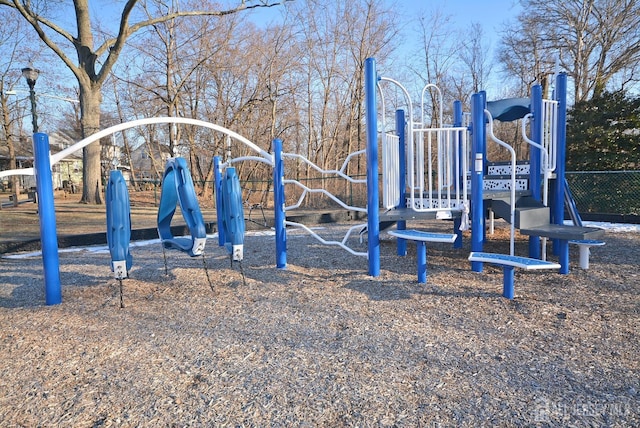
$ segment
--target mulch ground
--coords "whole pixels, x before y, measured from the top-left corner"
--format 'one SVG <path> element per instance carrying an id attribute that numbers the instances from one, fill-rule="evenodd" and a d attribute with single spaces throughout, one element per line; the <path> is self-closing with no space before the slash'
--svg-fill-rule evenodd
<path id="1" fill-rule="evenodd" d="M 44 306 L 42 257 L 34 255 L 18 259 L 0 258 L 0 426 L 321 426 L 398 427 L 511 426 L 640 426 L 640 348 L 638 337 L 640 322 L 640 233 L 607 233 L 605 246 L 593 249 L 589 271 L 577 268 L 577 249 L 571 248 L 572 273 L 516 272 L 516 298 L 512 301 L 501 297 L 502 271 L 486 264 L 483 273 L 470 272 L 468 238 L 463 249 L 453 250 L 449 244 L 429 245 L 427 285 L 416 283 L 414 245 L 406 257 L 395 256 L 395 242 L 386 236 L 381 245 L 381 275 L 368 276 L 366 259 L 318 243 L 299 231 L 288 234 L 288 268 L 275 269 L 274 238 L 268 234 L 246 236 L 244 262 L 232 266 L 225 252 L 210 238 L 204 260 L 168 251 L 166 263 L 159 243 L 133 247 L 134 266 L 123 284 L 124 308 L 120 308 L 120 287 L 110 271 L 108 251 L 91 249 L 60 253 L 60 273 L 63 286 L 63 304 Z M 487 251 L 509 252 L 506 235 L 501 229 L 486 246 Z M 327 239 L 345 231 L 345 225 L 332 225 L 317 231 Z M 519 239 L 516 253 L 526 255 L 526 241 Z M 349 243 L 362 251 L 367 245 L 354 238 Z"/>

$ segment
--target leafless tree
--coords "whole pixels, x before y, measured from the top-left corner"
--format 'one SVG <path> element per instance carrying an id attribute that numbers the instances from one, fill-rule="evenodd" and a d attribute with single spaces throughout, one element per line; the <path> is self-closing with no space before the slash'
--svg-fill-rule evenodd
<path id="1" fill-rule="evenodd" d="M 545 84 L 546 76 L 554 73 L 557 58 L 560 66 L 572 76 L 575 82 L 574 97 L 576 102 L 600 95 L 614 79 L 620 85 L 637 82 L 637 74 L 640 57 L 640 2 L 635 0 L 522 0 L 523 11 L 514 25 L 504 32 L 501 51 L 501 59 L 506 69 L 521 78 L 526 84 L 535 81 Z"/>
<path id="2" fill-rule="evenodd" d="M 33 57 L 33 52 L 26 52 L 23 41 L 24 37 L 22 33 L 24 25 L 15 19 L 17 14 L 9 10 L 0 10 L 0 21 L 4 23 L 0 29 L 0 119 L 1 126 L 0 131 L 0 145 L 6 147 L 6 154 L 8 158 L 8 169 L 14 169 L 18 167 L 16 150 L 22 134 L 22 122 L 24 110 L 20 108 L 15 90 L 16 85 L 21 78 L 20 67 L 17 63 L 18 59 L 25 56 Z M 20 176 L 14 176 L 10 178 L 12 193 L 13 205 L 18 206 L 18 196 L 20 192 Z"/>
<path id="3" fill-rule="evenodd" d="M 221 10 L 204 1 L 197 7 L 149 17 L 141 13 L 136 7 L 146 3 L 141 0 L 127 0 L 121 7 L 120 19 L 114 34 L 104 33 L 95 26 L 90 9 L 89 0 L 73 0 L 73 11 L 62 1 L 33 2 L 29 0 L 0 0 L 0 5 L 17 10 L 36 32 L 38 36 L 57 56 L 73 74 L 78 81 L 81 107 L 83 136 L 86 137 L 98 131 L 99 127 L 103 86 L 123 50 L 128 39 L 134 34 L 145 28 L 183 17 L 200 15 L 213 16 L 222 16 L 257 7 L 268 7 L 280 4 L 285 1 L 253 0 L 243 0 L 236 6 L 225 10 Z M 102 191 L 100 156 L 101 150 L 99 144 L 91 144 L 83 150 L 83 188 L 82 203 L 102 203 Z M 69 16 L 74 16 L 72 28 L 65 27 Z"/>

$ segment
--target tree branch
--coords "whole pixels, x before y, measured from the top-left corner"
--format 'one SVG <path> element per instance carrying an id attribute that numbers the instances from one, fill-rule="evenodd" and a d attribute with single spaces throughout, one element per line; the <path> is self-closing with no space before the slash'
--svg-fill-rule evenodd
<path id="1" fill-rule="evenodd" d="M 129 26 L 128 20 L 132 10 L 138 0 L 128 0 L 124 7 L 120 23 L 119 35 L 116 38 L 108 39 L 98 48 L 94 51 L 97 57 L 109 51 L 108 57 L 96 77 L 96 81 L 99 85 L 104 81 L 113 67 L 128 37 L 132 34 L 146 27 L 173 20 L 177 18 L 191 16 L 223 16 L 232 14 L 244 10 L 248 10 L 261 7 L 272 7 L 294 0 L 282 0 L 275 2 L 271 2 L 268 0 L 260 0 L 260 4 L 246 5 L 244 0 L 238 7 L 222 11 L 209 11 L 205 10 L 197 11 L 180 11 L 139 22 Z"/>
<path id="2" fill-rule="evenodd" d="M 65 63 L 78 79 L 80 79 L 80 70 L 75 64 L 60 48 L 60 47 L 51 40 L 44 31 L 41 24 L 73 43 L 75 39 L 72 35 L 57 25 L 35 13 L 29 6 L 30 3 L 22 3 L 17 0 L 12 1 L 6 0 L 0 0 L 0 4 L 17 10 L 34 29 L 42 41 Z"/>

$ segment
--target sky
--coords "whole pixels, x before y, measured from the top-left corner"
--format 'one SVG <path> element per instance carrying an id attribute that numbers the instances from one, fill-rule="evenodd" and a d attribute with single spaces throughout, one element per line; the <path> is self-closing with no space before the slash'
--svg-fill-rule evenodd
<path id="1" fill-rule="evenodd" d="M 390 4 L 402 4 L 398 7 L 403 15 L 406 9 L 406 16 L 410 18 L 424 12 L 428 13 L 433 10 L 440 9 L 447 14 L 452 16 L 454 22 L 462 28 L 469 26 L 474 22 L 481 23 L 488 33 L 498 31 L 504 22 L 514 19 L 521 10 L 517 0 L 435 0 L 431 1 L 427 0 L 410 0 L 406 1 L 396 0 L 384 0 Z"/>
<path id="2" fill-rule="evenodd" d="M 484 44 L 490 51 L 488 58 L 494 58 L 498 45 L 500 33 L 508 22 L 514 22 L 522 9 L 518 0 L 380 0 L 389 8 L 395 11 L 399 18 L 398 26 L 402 37 L 410 46 L 411 38 L 416 36 L 413 30 L 418 16 L 430 16 L 433 12 L 438 11 L 444 16 L 450 17 L 450 25 L 457 31 L 464 34 L 465 30 L 475 23 L 481 24 L 487 40 Z M 278 20 L 282 11 L 280 7 L 265 9 L 257 9 L 249 13 L 250 17 L 256 24 L 261 25 Z M 495 81 L 490 81 L 485 89 L 490 97 L 501 96 L 499 80 L 501 78 L 494 68 Z M 236 0 L 225 0 L 231 2 Z"/>

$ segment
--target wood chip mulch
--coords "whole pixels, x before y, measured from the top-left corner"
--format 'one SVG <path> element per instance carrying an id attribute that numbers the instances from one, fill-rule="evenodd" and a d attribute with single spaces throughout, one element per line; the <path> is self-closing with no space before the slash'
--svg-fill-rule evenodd
<path id="1" fill-rule="evenodd" d="M 409 244 L 407 257 L 397 257 L 394 240 L 385 233 L 381 244 L 381 275 L 368 276 L 366 259 L 320 243 L 294 230 L 288 235 L 288 268 L 275 269 L 274 236 L 246 236 L 244 262 L 232 266 L 224 249 L 210 238 L 204 260 L 175 252 L 167 252 L 168 276 L 159 242 L 131 248 L 135 264 L 124 284 L 124 308 L 120 308 L 120 289 L 110 270 L 108 252 L 89 249 L 60 253 L 63 304 L 45 307 L 42 259 L 36 255 L 19 259 L 0 259 L 0 427 L 222 426 L 327 427 L 588 426 L 640 427 L 640 296 L 640 233 L 607 233 L 605 246 L 592 249 L 590 270 L 579 269 L 577 248 L 571 248 L 571 274 L 516 271 L 516 296 L 513 302 L 502 297 L 502 271 L 486 264 L 483 273 L 470 272 L 468 235 L 463 249 L 453 249 L 447 244 L 428 245 L 428 284 L 416 283 L 415 246 Z M 504 230 L 489 239 L 486 251 L 509 252 Z M 346 230 L 338 224 L 317 231 L 328 236 Z M 518 239 L 517 254 L 526 255 L 527 241 Z M 350 244 L 362 251 L 367 246 L 354 238 Z"/>

